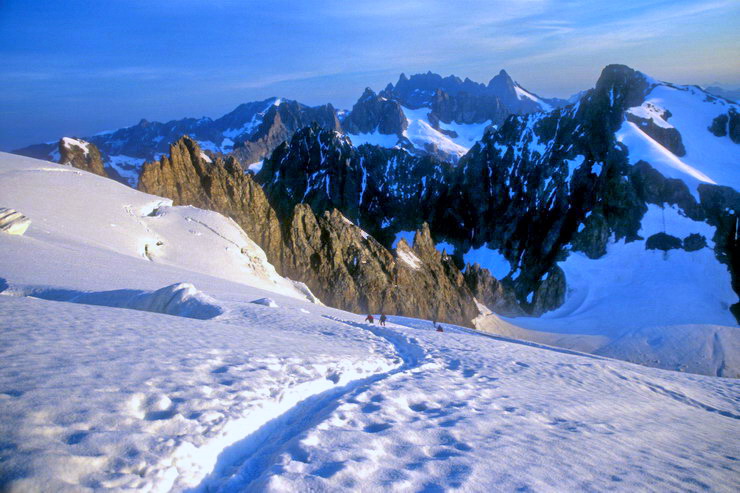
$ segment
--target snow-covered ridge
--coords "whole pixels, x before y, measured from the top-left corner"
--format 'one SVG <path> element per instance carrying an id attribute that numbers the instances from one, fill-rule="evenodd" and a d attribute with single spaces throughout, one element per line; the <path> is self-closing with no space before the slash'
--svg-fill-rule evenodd
<path id="1" fill-rule="evenodd" d="M 709 131 L 715 118 L 732 110 L 740 111 L 740 105 L 710 95 L 696 86 L 681 86 L 657 82 L 648 93 L 643 105 L 626 110 L 631 114 L 651 120 L 661 128 L 675 128 L 680 134 L 687 154 L 679 157 L 652 138 L 632 122 L 625 121 L 616 138 L 628 147 L 630 162 L 634 164 L 641 159 L 648 162 L 665 176 L 682 179 L 697 198 L 697 186 L 704 183 L 728 186 L 740 191 L 740 146 L 732 141 L 729 136 L 719 137 Z M 664 118 L 665 114 L 671 114 L 667 122 Z"/>
<path id="2" fill-rule="evenodd" d="M 553 106 L 540 98 L 522 88 L 518 83 L 515 83 L 514 87 L 517 97 L 521 100 L 528 100 L 532 101 L 536 103 L 541 107 L 543 111 L 548 112 L 554 110 Z"/>
<path id="3" fill-rule="evenodd" d="M 83 152 L 86 157 L 89 153 L 89 143 L 81 140 L 67 137 L 63 137 L 62 140 L 64 146 L 70 149 L 74 147 L 80 148 Z"/>
<path id="4" fill-rule="evenodd" d="M 40 259 L 28 258 L 26 263 L 16 260 L 14 270 L 20 274 L 16 281 L 27 279 L 23 284 L 38 285 L 39 281 L 27 275 L 23 266 L 53 261 L 45 255 L 85 259 L 93 267 L 97 260 L 103 269 L 107 258 L 119 266 L 125 258 L 129 262 L 150 262 L 167 269 L 178 268 L 262 288 L 303 299 L 307 296 L 289 280 L 279 276 L 262 251 L 234 221 L 217 213 L 188 206 L 173 207 L 171 200 L 138 192 L 114 181 L 56 164 L 0 152 L 0 190 L 4 200 L 21 210 L 33 221 L 25 236 L 36 242 L 42 251 L 49 250 Z M 25 257 L 23 244 L 15 243 L 7 246 L 21 259 Z M 45 284 L 67 287 L 65 275 L 54 280 L 44 279 Z M 45 189 L 45 200 L 36 200 L 34 190 Z M 66 251 L 57 251 L 62 244 L 67 245 Z M 189 281 L 175 278 L 169 283 Z M 149 287 L 158 290 L 162 285 Z"/>

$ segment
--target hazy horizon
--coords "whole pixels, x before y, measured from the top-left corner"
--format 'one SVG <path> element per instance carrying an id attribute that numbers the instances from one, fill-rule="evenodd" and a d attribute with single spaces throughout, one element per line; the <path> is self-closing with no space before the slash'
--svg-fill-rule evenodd
<path id="1" fill-rule="evenodd" d="M 565 97 L 592 86 L 605 65 L 621 62 L 656 78 L 681 84 L 709 85 L 718 82 L 726 88 L 740 87 L 740 37 L 737 33 L 740 5 L 730 1 L 629 1 L 616 6 L 609 2 L 530 0 L 515 2 L 464 1 L 452 5 L 435 1 L 390 2 L 386 0 L 348 8 L 345 2 L 329 1 L 317 6 L 295 2 L 173 0 L 151 4 L 140 0 L 112 1 L 92 6 L 75 0 L 59 4 L 45 1 L 35 5 L 15 0 L 0 5 L 0 56 L 5 70 L 0 75 L 0 106 L 4 115 L 0 124 L 0 149 L 9 150 L 70 135 L 83 136 L 136 124 L 140 120 L 165 121 L 187 117 L 219 117 L 242 103 L 277 96 L 312 105 L 329 103 L 349 109 L 367 85 L 378 91 L 401 74 L 433 72 L 446 76 L 451 74 L 485 83 L 502 68 L 526 88 L 545 97 Z"/>

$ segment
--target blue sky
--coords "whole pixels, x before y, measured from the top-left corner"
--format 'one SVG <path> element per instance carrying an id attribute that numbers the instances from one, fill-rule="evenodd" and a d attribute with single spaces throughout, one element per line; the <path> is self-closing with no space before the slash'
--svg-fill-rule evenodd
<path id="1" fill-rule="evenodd" d="M 445 0 L 304 1 L 212 0 L 122 0 L 86 1 L 0 0 L 0 149 L 7 150 L 68 135 L 82 136 L 133 124 L 142 118 L 162 121 L 189 116 L 220 116 L 240 103 L 278 95 L 310 104 L 330 103 L 349 108 L 367 85 L 379 90 L 403 72 L 408 74 L 430 70 L 446 75 L 450 73 L 486 82 L 503 67 L 525 87 L 546 96 L 564 96 L 592 86 L 604 64 L 626 63 L 659 79 L 681 83 L 708 84 L 717 81 L 729 87 L 740 86 L 740 2 L 736 0 L 683 1 L 679 0 L 612 1 L 592 0 Z"/>

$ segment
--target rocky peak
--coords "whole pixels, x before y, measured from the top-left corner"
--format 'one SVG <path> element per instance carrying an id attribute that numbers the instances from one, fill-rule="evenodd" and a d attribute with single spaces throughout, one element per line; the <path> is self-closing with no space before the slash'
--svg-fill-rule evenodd
<path id="1" fill-rule="evenodd" d="M 644 100 L 647 91 L 651 84 L 647 77 L 642 73 L 631 68 L 625 65 L 614 64 L 606 66 L 603 70 L 595 86 L 595 92 L 598 96 L 608 98 L 610 106 L 619 108 L 622 110 L 635 106 L 639 106 Z"/>
<path id="2" fill-rule="evenodd" d="M 490 80 L 487 87 L 497 95 L 515 95 L 515 86 L 513 80 L 506 71 L 502 69 L 499 73 Z"/>
<path id="3" fill-rule="evenodd" d="M 377 95 L 370 87 L 366 87 L 361 97 L 358 99 L 358 103 L 363 102 L 364 102 L 375 99 Z"/>
<path id="4" fill-rule="evenodd" d="M 353 107 L 351 112 L 344 121 L 344 129 L 351 134 L 364 134 L 376 132 L 383 134 L 395 134 L 400 137 L 408 126 L 408 122 L 398 101 L 393 100 L 377 95 L 371 88 L 366 88 L 364 93 Z"/>
<path id="5" fill-rule="evenodd" d="M 377 312 L 382 311 L 410 316 L 428 316 L 443 321 L 468 325 L 478 312 L 460 272 L 454 266 L 439 262 L 421 261 L 405 241 L 399 242 L 396 258 L 378 242 L 335 210 L 325 212 L 317 217 L 306 204 L 299 204 L 295 208 L 287 234 L 287 249 L 293 257 L 288 269 L 288 275 L 304 281 L 327 304 L 358 312 Z"/>
<path id="6" fill-rule="evenodd" d="M 103 164 L 101 155 L 97 147 L 90 142 L 74 138 L 64 137 L 58 142 L 59 160 L 60 164 L 69 165 L 104 177 L 108 177 Z"/>
<path id="7" fill-rule="evenodd" d="M 522 316 L 526 314 L 520 307 L 517 301 L 514 291 L 491 275 L 490 271 L 481 267 L 478 263 L 471 264 L 467 264 L 464 271 L 464 278 L 467 285 L 476 299 L 495 313 L 506 316 Z"/>
<path id="8" fill-rule="evenodd" d="M 170 146 L 170 156 L 164 156 L 158 161 L 147 162 L 143 167 L 139 181 L 139 190 L 172 199 L 175 205 L 191 205 L 206 209 L 214 210 L 232 218 L 243 228 L 250 238 L 262 247 L 271 263 L 280 271 L 282 256 L 282 238 L 280 224 L 261 187 L 243 169 L 233 157 L 225 159 L 218 157 L 208 162 L 197 143 L 188 137 L 183 137 Z"/>
<path id="9" fill-rule="evenodd" d="M 435 259 L 441 255 L 436 249 L 428 223 L 424 222 L 421 228 L 415 232 L 413 243 L 413 247 L 416 253 L 418 254 L 423 258 L 428 258 Z"/>
<path id="10" fill-rule="evenodd" d="M 257 162 L 269 156 L 276 147 L 290 139 L 293 134 L 300 129 L 312 124 L 316 124 L 322 128 L 340 132 L 342 126 L 337 115 L 335 108 L 330 104 L 310 108 L 295 101 L 283 101 L 278 104 L 272 104 L 266 111 L 258 128 L 246 142 L 236 144 L 233 154 L 244 165 Z"/>
<path id="11" fill-rule="evenodd" d="M 441 131 L 439 121 L 446 123 L 456 122 L 464 124 L 481 123 L 491 120 L 494 124 L 501 124 L 510 113 L 498 97 L 487 95 L 473 95 L 463 92 L 453 96 L 438 88 L 431 98 L 431 105 L 430 122 L 433 127 Z"/>

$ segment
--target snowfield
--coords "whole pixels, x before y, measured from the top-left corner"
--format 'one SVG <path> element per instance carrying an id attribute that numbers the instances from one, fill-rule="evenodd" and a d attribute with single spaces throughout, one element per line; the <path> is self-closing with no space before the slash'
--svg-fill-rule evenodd
<path id="1" fill-rule="evenodd" d="M 440 129 L 449 132 L 454 132 L 455 138 L 432 127 L 427 116 L 431 110 L 425 106 L 415 110 L 407 107 L 402 107 L 408 126 L 402 135 L 416 148 L 420 150 L 436 149 L 451 159 L 456 160 L 463 156 L 475 143 L 483 137 L 486 129 L 491 125 L 490 121 L 472 124 L 449 123 L 439 122 Z M 348 134 L 353 145 L 357 146 L 365 144 L 376 145 L 387 148 L 392 148 L 399 145 L 400 140 L 397 134 L 381 134 L 377 130 L 366 134 Z"/>
<path id="2" fill-rule="evenodd" d="M 710 246 L 692 252 L 676 249 L 665 252 L 645 249 L 645 241 L 611 242 L 607 247 L 607 255 L 595 260 L 573 251 L 559 266 L 564 270 L 568 284 L 565 302 L 561 307 L 540 317 L 500 317 L 494 314 L 483 315 L 476 320 L 476 326 L 483 331 L 623 359 L 648 366 L 736 378 L 740 377 L 740 330 L 728 308 L 738 299 L 731 286 L 731 276 L 727 266 L 719 262 L 711 248 L 714 228 L 705 223 L 694 221 L 682 215 L 675 208 L 650 205 L 643 219 L 639 234 L 644 238 L 663 231 L 682 239 L 693 233 L 702 234 Z"/>
<path id="3" fill-rule="evenodd" d="M 259 249 L 235 223 L 218 214 L 187 207 L 172 207 L 168 200 L 136 192 L 111 180 L 56 164 L 0 153 L 0 206 L 15 209 L 32 220 L 24 235 L 0 234 L 0 462 L 0 491 L 431 491 L 739 491 L 740 455 L 736 439 L 740 423 L 740 383 L 736 380 L 660 370 L 597 356 L 492 336 L 450 325 L 437 334 L 429 322 L 392 316 L 387 328 L 362 323 L 363 317 L 313 303 L 305 288 L 277 274 Z"/>
<path id="4" fill-rule="evenodd" d="M 654 140 L 633 123 L 625 120 L 622 127 L 617 134 L 617 139 L 628 147 L 630 161 L 633 165 L 641 159 L 648 162 L 666 177 L 682 179 L 698 199 L 696 188 L 701 183 L 718 184 L 740 189 L 740 152 L 737 145 L 728 136 L 718 137 L 708 131 L 714 119 L 720 115 L 728 113 L 732 109 L 740 112 L 740 106 L 723 99 L 712 97 L 706 92 L 695 86 L 679 86 L 662 83 L 654 87 L 648 94 L 644 103 L 638 107 L 630 108 L 628 112 L 650 119 L 661 127 L 678 129 L 686 151 L 685 156 L 677 156 Z M 671 115 L 666 122 L 656 114 L 656 109 Z"/>

